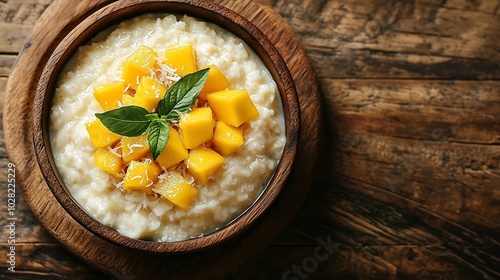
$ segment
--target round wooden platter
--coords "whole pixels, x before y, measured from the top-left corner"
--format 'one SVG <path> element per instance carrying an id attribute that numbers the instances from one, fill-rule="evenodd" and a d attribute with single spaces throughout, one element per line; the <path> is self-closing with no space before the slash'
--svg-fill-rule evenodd
<path id="1" fill-rule="evenodd" d="M 64 36 L 85 17 L 113 1 L 107 0 L 90 1 L 68 0 L 56 0 L 47 9 L 35 25 L 33 32 L 27 39 L 9 78 L 4 111 L 4 127 L 7 150 L 10 160 L 16 164 L 18 183 L 25 199 L 38 219 L 55 238 L 69 250 L 91 265 L 104 272 L 119 279 L 128 277 L 136 279 L 151 279 L 161 276 L 176 279 L 196 279 L 209 278 L 223 273 L 253 257 L 275 239 L 297 212 L 312 183 L 321 147 L 322 131 L 322 111 L 316 78 L 304 51 L 289 25 L 270 7 L 258 1 L 250 0 L 235 1 L 227 0 L 219 0 L 213 1 L 241 14 L 259 28 L 274 44 L 285 60 L 294 80 L 298 92 L 301 111 L 301 131 L 299 151 L 292 173 L 283 192 L 264 216 L 240 236 L 218 246 L 188 254 L 164 255 L 154 255 L 123 248 L 107 242 L 94 235 L 69 216 L 55 198 L 45 183 L 38 167 L 33 147 L 31 110 L 35 91 L 42 69 L 51 53 Z"/>

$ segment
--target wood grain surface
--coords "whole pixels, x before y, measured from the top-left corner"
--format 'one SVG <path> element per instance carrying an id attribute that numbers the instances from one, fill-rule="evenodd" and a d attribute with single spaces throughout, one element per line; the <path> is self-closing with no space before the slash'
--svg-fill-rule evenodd
<path id="1" fill-rule="evenodd" d="M 267 248 L 243 264 L 233 268 L 217 279 L 500 279 L 500 112 L 500 0 L 427 0 L 421 1 L 363 0 L 267 0 L 265 8 L 277 11 L 291 28 L 304 48 L 318 77 L 324 111 L 324 151 L 318 163 L 313 186 L 295 218 Z M 132 279 L 118 270 L 112 275 L 104 275 L 70 253 L 43 228 L 24 201 L 21 193 L 16 192 L 16 274 L 9 273 L 7 260 L 9 228 L 1 227 L 0 275 L 9 278 Z M 0 2 L 0 105 L 4 106 L 6 82 L 17 56 L 37 20 L 51 0 L 7 0 Z M 0 181 L 7 182 L 9 160 L 6 154 L 2 130 L 0 130 Z M 7 183 L 0 195 L 0 209 L 5 225 L 7 214 Z"/>

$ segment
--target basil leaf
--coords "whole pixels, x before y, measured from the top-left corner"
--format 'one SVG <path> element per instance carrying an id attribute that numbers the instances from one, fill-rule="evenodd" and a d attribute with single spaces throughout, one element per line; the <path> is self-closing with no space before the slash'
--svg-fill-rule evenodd
<path id="1" fill-rule="evenodd" d="M 148 144 L 154 161 L 160 155 L 164 148 L 168 140 L 169 136 L 169 126 L 167 122 L 161 119 L 157 119 L 152 121 L 149 125 L 146 132 L 147 136 Z"/>
<path id="2" fill-rule="evenodd" d="M 157 120 L 159 119 L 158 115 L 155 113 L 150 113 L 152 114 L 147 114 L 146 117 L 150 120 L 152 121 Z"/>
<path id="3" fill-rule="evenodd" d="M 125 106 L 119 108 L 104 112 L 105 113 L 95 113 L 96 117 L 111 131 L 117 134 L 130 137 L 134 136 L 138 136 L 144 133 L 148 127 L 151 121 L 145 116 L 150 113 L 145 109 L 141 107 L 137 106 Z"/>
<path id="4" fill-rule="evenodd" d="M 167 120 L 175 121 L 180 119 L 180 113 L 187 113 L 194 105 L 197 97 L 203 88 L 207 78 L 210 69 L 206 68 L 185 76 L 179 80 L 168 89 L 163 99 L 160 100 L 158 107 L 158 112 L 160 116 L 166 116 Z"/>

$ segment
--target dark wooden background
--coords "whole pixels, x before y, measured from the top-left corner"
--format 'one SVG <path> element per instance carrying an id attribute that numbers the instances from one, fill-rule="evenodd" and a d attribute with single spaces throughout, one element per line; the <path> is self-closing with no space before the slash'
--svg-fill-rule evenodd
<path id="1" fill-rule="evenodd" d="M 500 0 L 425 0 L 421 1 L 373 0 L 263 0 L 277 11 L 291 26 L 302 43 L 318 76 L 324 108 L 324 148 L 314 184 L 299 213 L 278 238 L 254 259 L 224 275 L 219 279 L 500 279 Z M 23 279 L 51 278 L 88 279 L 110 279 L 87 265 L 61 247 L 36 220 L 18 190 L 16 198 L 16 274 L 7 272 L 7 187 L 8 158 L 0 129 L 0 216 L 3 220 L 0 232 L 0 277 Z M 48 0 L 0 0 L 0 105 L 3 109 L 6 82 L 17 55 L 37 19 L 52 1 Z"/>

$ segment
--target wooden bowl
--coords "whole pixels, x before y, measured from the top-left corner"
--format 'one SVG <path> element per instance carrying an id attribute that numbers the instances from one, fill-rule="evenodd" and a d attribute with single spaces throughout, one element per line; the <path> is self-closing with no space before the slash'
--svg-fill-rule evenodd
<path id="1" fill-rule="evenodd" d="M 102 8 L 81 21 L 60 43 L 51 55 L 40 77 L 34 102 L 33 115 L 34 124 L 33 136 L 37 161 L 47 184 L 56 198 L 68 213 L 85 228 L 103 239 L 118 245 L 150 253 L 163 254 L 191 252 L 214 246 L 242 233 L 265 213 L 284 187 L 291 170 L 297 152 L 300 129 L 300 112 L 297 94 L 292 78 L 281 56 L 272 44 L 258 28 L 233 11 L 208 1 L 197 0 L 191 1 L 173 0 L 169 1 L 153 0 L 131 0 L 129 1 L 118 1 Z M 225 226 L 209 234 L 196 238 L 175 242 L 159 242 L 130 238 L 102 224 L 84 211 L 69 192 L 59 174 L 55 165 L 49 138 L 49 120 L 52 98 L 58 78 L 63 68 L 79 47 L 107 28 L 122 21 L 143 14 L 160 12 L 175 14 L 185 14 L 217 25 L 231 32 L 245 41 L 263 62 L 271 74 L 278 87 L 284 111 L 286 134 L 286 142 L 282 157 L 271 180 L 254 203 L 240 215 Z"/>

